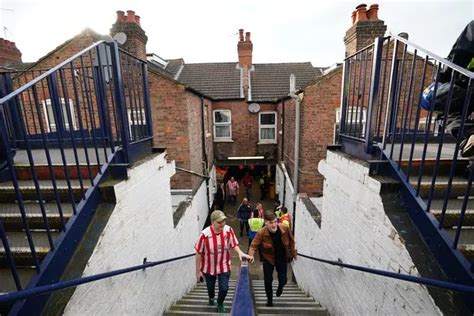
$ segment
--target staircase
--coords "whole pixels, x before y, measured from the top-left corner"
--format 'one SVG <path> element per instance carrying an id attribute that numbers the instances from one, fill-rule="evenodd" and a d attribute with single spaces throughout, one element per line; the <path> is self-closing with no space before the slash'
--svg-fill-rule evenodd
<path id="1" fill-rule="evenodd" d="M 281 297 L 274 297 L 273 302 L 273 307 L 266 307 L 266 297 L 263 280 L 253 280 L 253 286 L 256 310 L 256 315 L 321 315 L 329 315 L 326 309 L 305 293 L 294 283 L 290 283 L 285 286 L 283 293 Z M 208 306 L 208 300 L 207 289 L 205 283 L 201 283 L 175 303 L 164 315 L 223 315 L 217 313 L 217 306 Z M 235 280 L 230 280 L 228 293 L 224 303 L 227 315 L 230 312 L 235 289 Z M 216 283 L 216 299 L 218 291 L 217 282 Z M 273 287 L 276 288 L 276 282 Z"/>
<path id="2" fill-rule="evenodd" d="M 442 227 L 453 240 L 455 235 L 461 212 L 464 197 L 466 193 L 468 182 L 468 174 L 467 169 L 469 161 L 465 159 L 459 159 L 457 162 L 452 183 Z M 458 246 L 459 250 L 471 264 L 474 264 L 474 204 L 472 200 L 474 197 L 474 189 L 471 187 L 465 215 Z M 452 160 L 440 160 L 431 202 L 430 211 L 439 222 L 441 220 L 444 201 L 448 186 L 448 182 Z M 432 185 L 433 171 L 435 167 L 435 160 L 426 160 L 423 167 L 422 175 L 419 192 L 421 198 L 427 203 L 430 193 Z M 420 161 L 413 161 L 410 173 L 410 183 L 417 189 L 417 179 L 420 171 L 421 165 Z M 406 173 L 408 169 L 407 163 L 403 161 L 402 166 Z"/>
<path id="3" fill-rule="evenodd" d="M 266 307 L 267 298 L 265 293 L 264 282 L 263 280 L 252 280 L 257 315 L 318 315 L 329 315 L 326 309 L 324 308 L 311 297 L 300 289 L 297 284 L 289 283 L 283 288 L 283 294 L 279 297 L 273 297 L 273 307 Z M 277 289 L 277 282 L 274 282 L 273 289 Z"/>
<path id="4" fill-rule="evenodd" d="M 215 296 L 215 306 L 208 306 L 208 299 L 207 289 L 205 282 L 199 284 L 192 290 L 173 305 L 170 308 L 164 315 L 223 315 L 217 313 L 217 305 L 218 283 L 216 280 Z M 231 306 L 235 291 L 236 281 L 231 279 L 229 282 L 229 289 L 224 303 L 226 314 L 230 313 Z"/>
<path id="5" fill-rule="evenodd" d="M 56 202 L 56 194 L 53 187 L 48 168 L 36 165 L 35 169 L 40 185 L 43 204 L 47 217 L 52 243 L 56 241 L 60 235 L 63 227 L 73 215 L 73 198 L 76 206 L 89 187 L 90 181 L 79 181 L 78 170 L 85 177 L 86 167 L 68 166 L 71 188 L 71 192 L 65 178 L 65 174 L 63 166 L 53 166 L 57 187 L 57 193 L 60 198 L 60 206 L 62 210 L 62 217 L 59 211 L 59 206 Z M 11 181 L 0 182 L 0 221 L 3 222 L 10 249 L 19 277 L 22 288 L 26 288 L 27 284 L 36 273 L 35 262 L 28 241 L 18 203 L 16 199 L 15 190 Z M 27 220 L 32 237 L 39 266 L 51 249 L 51 246 L 42 212 L 40 203 L 31 174 L 30 167 L 26 165 L 16 165 L 16 172 L 25 210 Z M 12 274 L 8 265 L 4 247 L 0 242 L 0 293 L 12 292 L 17 290 Z M 6 313 L 11 304 L 0 306 L 0 314 Z M 95 175 L 98 171 L 97 167 L 91 166 Z"/>

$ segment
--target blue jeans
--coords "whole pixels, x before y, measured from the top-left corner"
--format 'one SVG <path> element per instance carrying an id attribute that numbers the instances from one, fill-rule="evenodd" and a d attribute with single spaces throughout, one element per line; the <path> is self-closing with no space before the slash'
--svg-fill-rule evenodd
<path id="1" fill-rule="evenodd" d="M 217 301 L 218 305 L 222 305 L 224 301 L 228 291 L 229 284 L 230 272 L 226 272 L 216 275 L 212 275 L 204 273 L 203 273 L 206 280 L 206 284 L 209 298 L 213 299 L 215 296 L 215 287 L 216 277 L 218 280 L 218 285 L 219 289 Z"/>

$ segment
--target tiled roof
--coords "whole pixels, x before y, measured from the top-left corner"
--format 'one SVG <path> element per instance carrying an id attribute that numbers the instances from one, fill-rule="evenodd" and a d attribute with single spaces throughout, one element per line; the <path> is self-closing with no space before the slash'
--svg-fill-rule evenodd
<path id="1" fill-rule="evenodd" d="M 175 59 L 167 60 L 168 62 L 168 66 L 167 64 L 166 69 L 169 73 L 173 74 L 172 75 L 174 79 L 176 75 L 180 70 L 183 65 L 184 65 L 184 61 L 181 57 L 180 59 Z"/>
<path id="2" fill-rule="evenodd" d="M 233 62 L 234 63 L 213 63 L 185 64 L 185 65 L 177 80 L 204 94 L 214 99 L 235 99 L 242 98 L 240 86 L 241 78 L 241 71 L 237 67 L 237 63 Z"/>
<path id="3" fill-rule="evenodd" d="M 305 63 L 284 63 L 262 64 L 254 64 L 254 70 L 250 74 L 251 93 L 252 101 L 260 102 L 267 101 L 273 102 L 289 94 L 290 90 L 290 75 L 294 74 L 296 78 L 296 90 L 303 88 L 322 75 L 321 71 L 317 71 L 309 61 Z"/>

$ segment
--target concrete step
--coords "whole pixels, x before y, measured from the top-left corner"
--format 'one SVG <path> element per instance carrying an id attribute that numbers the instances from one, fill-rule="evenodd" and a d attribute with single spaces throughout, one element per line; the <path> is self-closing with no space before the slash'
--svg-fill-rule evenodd
<path id="1" fill-rule="evenodd" d="M 422 175 L 428 176 L 432 177 L 436 163 L 436 160 L 426 160 L 423 162 L 420 160 L 414 160 L 411 162 L 410 173 L 410 178 L 418 177 L 422 165 L 423 163 Z M 438 175 L 449 175 L 452 165 L 452 159 L 441 159 L 439 162 Z M 455 170 L 455 175 L 462 176 L 464 173 L 469 163 L 469 159 L 458 159 Z M 402 161 L 400 164 L 401 168 L 405 171 L 405 175 L 408 170 L 408 161 Z"/>
<path id="2" fill-rule="evenodd" d="M 190 292 L 190 293 L 195 294 L 206 294 L 206 296 L 208 292 L 207 289 L 195 289 Z M 235 289 L 230 289 L 229 287 L 228 293 L 227 291 L 228 295 L 233 295 L 235 291 Z M 216 289 L 216 294 L 218 290 L 219 289 Z"/>
<path id="3" fill-rule="evenodd" d="M 93 178 L 98 173 L 100 168 L 97 164 L 91 165 L 88 167 L 87 164 L 82 163 L 77 166 L 74 159 L 74 164 L 67 165 L 67 170 L 70 179 L 78 179 L 80 174 L 83 180 L 89 179 L 88 180 L 90 184 L 90 179 L 89 168 Z M 27 165 L 23 165 L 16 164 L 15 168 L 18 180 L 32 180 L 32 172 L 29 164 Z M 52 178 L 51 176 L 50 169 L 48 165 L 35 165 L 35 170 L 38 180 L 48 180 Z M 56 180 L 62 179 L 66 179 L 66 172 L 63 165 L 53 165 L 52 170 Z"/>
<path id="4" fill-rule="evenodd" d="M 208 299 L 208 295 L 206 294 L 186 294 L 186 295 L 182 297 L 182 299 L 189 300 L 206 300 L 206 303 Z M 226 297 L 225 302 L 232 302 L 233 296 L 228 294 Z M 217 298 L 217 293 L 219 292 L 216 292 L 216 296 Z"/>
<path id="5" fill-rule="evenodd" d="M 23 223 L 18 203 L 2 203 L 0 206 L 0 221 L 3 221 L 6 230 L 11 231 L 16 231 L 24 229 Z M 46 229 L 41 211 L 40 204 L 37 202 L 32 202 L 28 203 L 23 203 L 29 226 L 32 229 Z M 51 229 L 60 230 L 62 227 L 57 203 L 43 203 L 48 218 L 48 222 Z M 73 213 L 71 204 L 61 204 L 65 224 L 72 217 Z"/>
<path id="6" fill-rule="evenodd" d="M 181 299 L 179 301 L 180 304 L 191 305 L 204 305 L 208 306 L 208 296 L 201 298 L 188 298 L 184 297 Z M 232 303 L 232 298 L 229 298 L 228 295 L 224 301 L 225 306 L 226 305 L 231 305 Z"/>
<path id="7" fill-rule="evenodd" d="M 310 297 L 306 294 L 304 294 L 298 293 L 299 294 L 291 293 L 286 293 L 284 291 L 281 297 L 290 298 L 295 298 L 306 297 Z M 266 294 L 264 293 L 254 293 L 254 294 L 257 299 L 260 298 L 266 298 Z"/>
<path id="8" fill-rule="evenodd" d="M 329 315 L 326 309 L 322 307 L 297 307 L 287 308 L 283 309 L 279 307 L 274 306 L 272 307 L 257 307 L 257 314 L 260 315 L 305 315 L 320 316 L 324 316 Z"/>
<path id="9" fill-rule="evenodd" d="M 288 288 L 285 286 L 283 290 L 284 293 L 293 294 L 305 294 L 301 289 L 297 288 Z M 265 293 L 265 289 L 263 288 L 254 288 L 254 293 Z M 276 288 L 273 288 L 273 290 L 276 290 Z"/>
<path id="10" fill-rule="evenodd" d="M 458 225 L 458 221 L 460 216 L 463 200 L 461 199 L 449 199 L 448 202 L 443 222 L 443 227 L 452 227 Z M 474 226 L 474 200 L 470 200 L 468 201 L 463 223 L 465 226 Z M 431 213 L 439 220 L 441 219 L 442 211 L 444 200 L 433 200 L 431 206 Z"/>
<path id="11" fill-rule="evenodd" d="M 35 201 L 39 199 L 35 188 L 34 181 L 28 180 L 18 181 L 21 191 L 23 201 Z M 16 199 L 15 189 L 11 182 L 0 182 L 0 203 L 15 203 Z M 43 200 L 47 202 L 56 201 L 56 197 L 53 186 L 51 181 L 47 180 L 40 180 L 39 183 Z M 56 182 L 58 193 L 62 202 L 71 201 L 68 184 L 66 180 L 57 180 Z M 70 182 L 73 195 L 75 201 L 78 202 L 82 199 L 82 194 L 79 180 L 71 180 Z M 85 193 L 89 187 L 90 182 L 83 182 L 84 192 Z"/>
<path id="12" fill-rule="evenodd" d="M 461 244 L 473 244 L 474 246 L 474 227 L 470 226 L 472 227 L 463 227 L 461 231 L 459 242 Z M 456 229 L 446 229 L 447 233 L 454 239 L 456 231 Z"/>
<path id="13" fill-rule="evenodd" d="M 6 293 L 17 290 L 14 281 L 10 268 L 0 268 L 0 293 Z M 22 288 L 25 288 L 32 277 L 32 276 L 36 274 L 36 270 L 32 268 L 21 268 L 17 270 L 20 281 Z"/>
<path id="14" fill-rule="evenodd" d="M 215 316 L 224 315 L 230 315 L 229 313 L 225 313 L 209 312 L 188 311 L 183 311 L 171 310 L 170 311 L 166 311 L 163 315 L 167 316 L 168 315 L 199 315 L 208 316 L 217 315 Z"/>
<path id="15" fill-rule="evenodd" d="M 460 177 L 454 177 L 452 181 L 451 188 L 449 195 L 449 199 L 455 199 L 458 197 L 464 197 L 466 193 L 467 185 L 467 179 Z M 447 191 L 448 183 L 448 176 L 439 176 L 436 178 L 435 187 L 433 193 L 433 199 L 444 199 Z M 432 185 L 432 177 L 428 176 L 423 176 L 420 185 L 420 196 L 424 199 L 428 199 Z M 410 183 L 416 188 L 417 182 L 415 179 L 411 179 Z M 474 196 L 474 188 L 472 186 L 468 196 Z"/>
<path id="16" fill-rule="evenodd" d="M 170 311 L 180 311 L 199 312 L 205 312 L 210 313 L 217 312 L 217 306 L 201 305 L 191 305 L 183 304 L 178 302 L 170 307 Z M 225 311 L 226 313 L 230 313 L 231 306 L 224 303 Z"/>
<path id="17" fill-rule="evenodd" d="M 284 308 L 301 307 L 321 307 L 321 305 L 317 303 L 313 300 L 305 302 L 287 301 L 280 301 L 280 298 L 274 298 L 273 301 L 273 307 L 277 308 L 286 307 Z M 267 300 L 265 299 L 267 298 L 263 299 L 256 300 L 256 306 L 259 307 L 265 307 Z"/>
<path id="18" fill-rule="evenodd" d="M 461 252 L 466 258 L 469 261 L 473 264 L 474 264 L 474 245 L 472 244 L 460 244 L 459 243 L 458 248 Z"/>
<path id="19" fill-rule="evenodd" d="M 30 247 L 28 243 L 26 232 L 11 232 L 7 231 L 6 234 L 9 242 L 10 250 L 17 266 L 18 267 L 28 267 L 33 265 L 34 263 L 31 253 Z M 31 232 L 36 254 L 39 261 L 41 261 L 47 254 L 50 250 L 50 245 L 46 233 L 42 231 L 34 231 Z M 0 244 L 0 267 L 7 267 L 6 254 L 2 243 Z M 60 233 L 58 232 L 51 232 L 53 241 L 56 240 Z"/>
<path id="20" fill-rule="evenodd" d="M 308 302 L 315 302 L 313 298 L 309 296 L 294 297 L 294 296 L 289 297 L 284 294 L 280 297 L 278 297 L 278 302 L 282 303 L 286 303 L 299 302 L 303 303 Z M 256 302 L 265 302 L 266 304 L 266 297 L 265 295 L 261 295 L 255 298 Z"/>

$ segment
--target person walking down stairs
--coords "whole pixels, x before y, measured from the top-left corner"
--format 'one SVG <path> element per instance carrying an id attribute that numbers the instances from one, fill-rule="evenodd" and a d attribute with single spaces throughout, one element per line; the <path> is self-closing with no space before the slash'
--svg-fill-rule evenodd
<path id="1" fill-rule="evenodd" d="M 204 229 L 200 234 L 197 242 L 195 246 L 196 254 L 196 276 L 197 282 L 200 282 L 203 274 L 206 282 L 209 301 L 209 305 L 215 305 L 215 288 L 217 278 L 219 287 L 217 302 L 217 312 L 221 313 L 225 313 L 224 301 L 228 291 L 231 265 L 230 249 L 234 249 L 238 255 L 241 262 L 243 258 L 251 259 L 251 257 L 240 250 L 238 241 L 232 228 L 226 224 L 226 216 L 222 211 L 217 210 L 212 212 L 210 217 L 211 221 L 211 225 Z"/>
<path id="2" fill-rule="evenodd" d="M 252 214 L 252 210 L 250 206 L 249 207 L 249 202 L 247 198 L 244 198 L 238 209 L 237 214 L 240 224 L 240 236 L 241 238 L 243 236 L 244 228 L 248 237 L 249 234 L 249 222 L 248 222 Z"/>
<path id="3" fill-rule="evenodd" d="M 280 297 L 287 282 L 287 270 L 288 262 L 292 260 L 296 260 L 297 256 L 294 239 L 290 230 L 284 225 L 277 223 L 277 218 L 273 211 L 265 211 L 264 216 L 265 224 L 264 228 L 258 231 L 250 246 L 249 253 L 251 257 L 250 262 L 253 262 L 256 251 L 260 248 L 263 259 L 263 266 L 265 290 L 267 298 L 267 307 L 273 306 L 273 291 L 272 286 L 274 269 L 276 268 L 278 276 L 278 287 L 276 291 L 276 296 Z"/>

